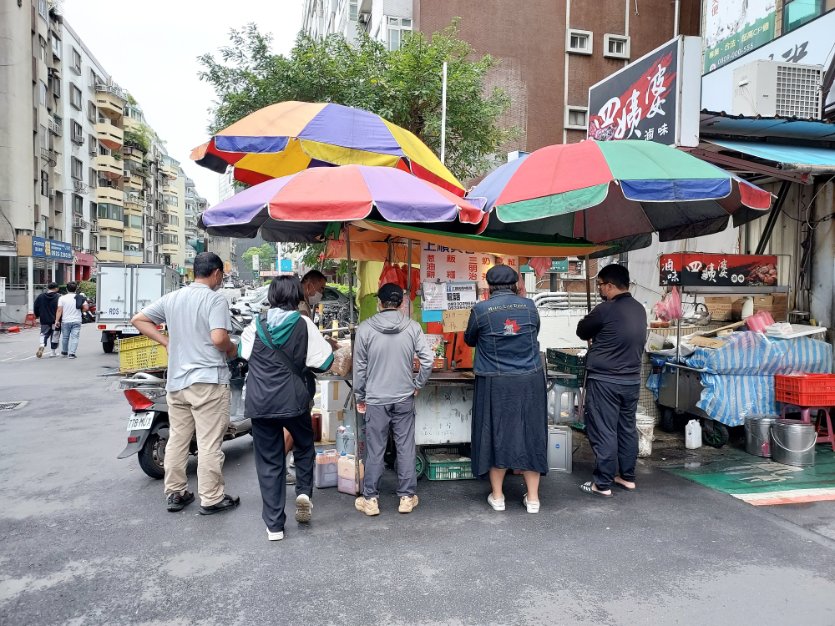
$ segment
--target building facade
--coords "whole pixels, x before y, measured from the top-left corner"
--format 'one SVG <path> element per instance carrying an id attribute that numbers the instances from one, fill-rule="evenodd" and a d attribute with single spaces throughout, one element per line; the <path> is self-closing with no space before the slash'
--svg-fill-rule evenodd
<path id="1" fill-rule="evenodd" d="M 186 177 L 176 161 L 166 154 L 164 144 L 145 120 L 140 106 L 109 74 L 52 3 L 46 0 L 30 0 L 0 5 L 0 169 L 0 276 L 6 277 L 7 305 L 0 319 L 14 319 L 30 310 L 35 293 L 46 283 L 88 279 L 94 274 L 96 262 L 165 263 L 186 273 Z"/>
<path id="2" fill-rule="evenodd" d="M 413 30 L 412 7 L 412 0 L 305 0 L 302 20 L 302 32 L 316 39 L 320 39 L 333 34 L 341 34 L 347 41 L 356 42 L 360 32 L 367 32 L 371 38 L 384 43 L 389 50 L 399 49 L 404 33 Z"/>

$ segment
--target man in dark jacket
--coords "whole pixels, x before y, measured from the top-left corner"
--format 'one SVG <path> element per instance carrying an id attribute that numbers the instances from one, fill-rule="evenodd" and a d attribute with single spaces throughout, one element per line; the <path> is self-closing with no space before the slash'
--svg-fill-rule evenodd
<path id="1" fill-rule="evenodd" d="M 59 333 L 55 328 L 58 301 L 60 297 L 57 284 L 51 281 L 48 285 L 48 290 L 37 297 L 34 303 L 33 310 L 35 317 L 39 319 L 41 324 L 40 335 L 40 342 L 36 354 L 37 358 L 41 358 L 45 349 L 47 342 L 49 342 L 51 350 L 50 357 L 58 357 L 57 353 Z"/>
<path id="2" fill-rule="evenodd" d="M 634 299 L 628 291 L 630 279 L 628 269 L 616 263 L 602 268 L 597 277 L 598 292 L 604 301 L 580 321 L 577 328 L 577 336 L 591 343 L 586 359 L 587 378 L 585 407 L 586 419 L 586 431 L 595 456 L 592 480 L 579 486 L 583 492 L 594 496 L 611 497 L 611 487 L 613 483 L 626 490 L 635 490 L 635 470 L 638 448 L 635 418 L 641 381 L 641 360 L 647 332 L 647 320 L 645 308 Z"/>
<path id="3" fill-rule="evenodd" d="M 398 482 L 397 493 L 400 498 L 399 513 L 410 513 L 417 505 L 415 459 L 415 396 L 428 380 L 432 369 L 433 355 L 418 324 L 398 311 L 404 299 L 403 289 L 398 285 L 386 282 L 378 291 L 381 311 L 358 326 L 354 348 L 354 388 L 358 412 L 365 413 L 366 435 L 366 463 L 361 496 L 356 499 L 354 508 L 370 516 L 379 515 L 378 486 L 384 467 L 384 456 L 390 425 L 396 445 Z M 412 373 L 415 354 L 420 359 L 420 370 L 416 376 Z"/>

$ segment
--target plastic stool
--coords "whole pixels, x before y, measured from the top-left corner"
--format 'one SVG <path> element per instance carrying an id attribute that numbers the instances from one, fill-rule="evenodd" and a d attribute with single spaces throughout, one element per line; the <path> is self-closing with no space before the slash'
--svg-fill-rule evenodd
<path id="1" fill-rule="evenodd" d="M 29 327 L 34 328 L 36 325 L 36 318 L 33 312 L 29 312 L 25 317 L 23 328 Z"/>
<path id="2" fill-rule="evenodd" d="M 835 451 L 835 431 L 833 427 L 830 413 L 827 407 L 809 407 L 786 404 L 782 408 L 781 416 L 784 420 L 788 409 L 792 407 L 800 411 L 801 417 L 800 423 L 811 424 L 811 416 L 813 411 L 816 416 L 816 422 L 817 444 L 828 443 L 831 445 L 833 451 Z M 826 427 L 825 434 L 821 434 L 824 426 Z M 823 419 L 819 418 L 822 411 Z"/>

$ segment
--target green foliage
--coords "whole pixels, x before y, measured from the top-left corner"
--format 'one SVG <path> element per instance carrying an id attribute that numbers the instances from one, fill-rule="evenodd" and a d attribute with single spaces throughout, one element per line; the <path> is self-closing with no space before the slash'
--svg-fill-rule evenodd
<path id="1" fill-rule="evenodd" d="M 438 155 L 440 144 L 442 62 L 448 62 L 446 166 L 462 181 L 484 173 L 490 166 L 489 158 L 515 133 L 499 128 L 498 120 L 509 104 L 509 98 L 498 88 L 488 92 L 484 84 L 487 73 L 497 62 L 489 55 L 474 59 L 472 46 L 457 38 L 457 23 L 429 37 L 419 32 L 406 36 L 400 50 L 390 51 L 363 33 L 357 45 L 351 45 L 342 36 L 334 35 L 318 42 L 300 33 L 289 56 L 275 55 L 270 50 L 270 37 L 260 32 L 254 23 L 230 32 L 230 44 L 214 54 L 206 53 L 198 58 L 204 69 L 199 76 L 214 87 L 218 98 L 210 131 L 216 131 L 263 107 L 281 101 L 334 102 L 369 110 L 413 132 Z"/>
<path id="2" fill-rule="evenodd" d="M 124 146 L 136 147 L 146 153 L 149 153 L 151 142 L 150 137 L 147 131 L 144 127 L 141 127 L 136 130 L 132 129 L 126 129 L 124 132 Z"/>
<path id="3" fill-rule="evenodd" d="M 258 247 L 252 247 L 247 250 L 241 255 L 245 263 L 245 267 L 251 270 L 254 255 L 259 255 L 259 267 L 261 271 L 269 270 L 273 268 L 276 257 L 276 251 L 272 243 L 265 243 Z"/>
<path id="4" fill-rule="evenodd" d="M 96 300 L 96 283 L 91 281 L 79 281 L 77 288 L 76 293 L 84 293 L 90 301 L 95 302 Z"/>

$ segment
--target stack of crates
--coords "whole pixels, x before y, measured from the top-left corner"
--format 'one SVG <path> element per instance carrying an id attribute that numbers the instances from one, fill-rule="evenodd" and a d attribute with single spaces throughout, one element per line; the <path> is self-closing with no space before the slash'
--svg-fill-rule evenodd
<path id="1" fill-rule="evenodd" d="M 546 361 L 548 369 L 574 375 L 575 378 L 561 380 L 559 384 L 564 387 L 578 388 L 582 386 L 585 378 L 585 356 L 578 355 L 586 349 L 578 348 L 548 348 L 546 351 Z"/>

